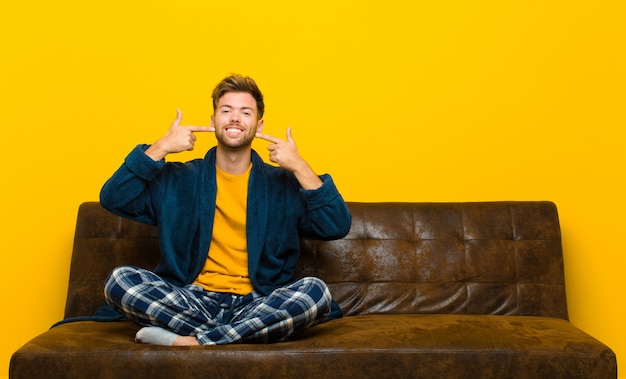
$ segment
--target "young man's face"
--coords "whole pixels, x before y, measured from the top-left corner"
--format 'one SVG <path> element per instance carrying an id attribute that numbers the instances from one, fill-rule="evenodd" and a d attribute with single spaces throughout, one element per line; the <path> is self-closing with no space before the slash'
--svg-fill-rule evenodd
<path id="1" fill-rule="evenodd" d="M 211 118 L 211 126 L 215 128 L 215 134 L 219 145 L 233 149 L 245 147 L 250 147 L 256 133 L 261 131 L 263 127 L 263 120 L 258 119 L 258 114 L 256 102 L 251 94 L 244 92 L 227 92 L 218 101 L 215 113 Z"/>

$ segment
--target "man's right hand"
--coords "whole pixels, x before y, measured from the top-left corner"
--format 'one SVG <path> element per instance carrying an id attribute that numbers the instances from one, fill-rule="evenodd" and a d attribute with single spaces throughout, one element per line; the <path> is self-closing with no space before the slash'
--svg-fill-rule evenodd
<path id="1" fill-rule="evenodd" d="M 180 124 L 182 120 L 182 112 L 177 109 L 177 115 L 166 134 L 147 149 L 144 153 L 155 161 L 159 161 L 169 154 L 193 150 L 196 139 L 195 132 L 213 132 L 216 130 L 212 127 L 206 126 L 181 126 Z"/>

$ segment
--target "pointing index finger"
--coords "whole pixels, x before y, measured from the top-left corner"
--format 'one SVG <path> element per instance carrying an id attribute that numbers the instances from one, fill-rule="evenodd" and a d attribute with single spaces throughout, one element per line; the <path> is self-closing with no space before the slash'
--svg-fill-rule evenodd
<path id="1" fill-rule="evenodd" d="M 192 132 L 214 132 L 215 130 L 215 128 L 206 126 L 185 126 Z"/>
<path id="2" fill-rule="evenodd" d="M 260 133 L 256 133 L 256 137 L 274 143 L 278 143 L 282 141 L 282 140 L 272 136 Z"/>
<path id="3" fill-rule="evenodd" d="M 179 108 L 178 110 L 177 108 L 176 117 L 171 126 L 172 127 L 178 127 L 182 126 L 189 129 L 192 132 L 213 132 L 216 130 L 212 127 L 206 126 L 180 125 L 182 120 L 182 112 Z"/>

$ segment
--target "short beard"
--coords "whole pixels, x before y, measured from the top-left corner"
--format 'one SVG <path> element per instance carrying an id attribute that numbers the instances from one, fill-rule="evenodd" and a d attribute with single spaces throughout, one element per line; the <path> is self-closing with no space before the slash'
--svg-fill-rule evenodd
<path id="1" fill-rule="evenodd" d="M 252 142 L 253 141 L 255 137 L 254 136 L 248 137 L 235 143 L 230 143 L 226 141 L 223 139 L 221 134 L 215 134 L 218 144 L 220 147 L 230 150 L 238 150 L 244 148 L 251 148 Z"/>

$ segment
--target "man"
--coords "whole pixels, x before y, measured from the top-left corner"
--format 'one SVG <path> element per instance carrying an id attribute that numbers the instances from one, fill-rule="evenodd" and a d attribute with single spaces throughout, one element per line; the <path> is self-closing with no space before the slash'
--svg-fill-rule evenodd
<path id="1" fill-rule="evenodd" d="M 117 267 L 110 275 L 105 286 L 105 299 L 111 307 L 144 326 L 136 335 L 137 342 L 170 345 L 223 344 L 241 342 L 282 342 L 299 331 L 328 319 L 332 309 L 333 318 L 341 314 L 325 283 L 319 279 L 311 277 L 295 280 L 293 276 L 299 253 L 299 237 L 330 240 L 344 237 L 350 229 L 351 215 L 329 175 L 318 176 L 299 154 L 289 128 L 285 140 L 262 134 L 264 105 L 262 93 L 251 78 L 234 74 L 222 80 L 213 91 L 213 115 L 209 126 L 181 126 L 182 115 L 180 110 L 166 134 L 152 145 L 138 145 L 127 157 L 122 165 L 104 185 L 101 192 L 101 205 L 117 215 L 158 226 L 161 260 L 154 272 L 130 266 Z M 184 163 L 164 162 L 167 155 L 193 149 L 197 133 L 215 133 L 217 144 L 203 158 Z M 280 166 L 267 165 L 250 146 L 255 137 L 269 141 L 270 160 Z"/>

